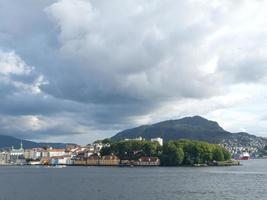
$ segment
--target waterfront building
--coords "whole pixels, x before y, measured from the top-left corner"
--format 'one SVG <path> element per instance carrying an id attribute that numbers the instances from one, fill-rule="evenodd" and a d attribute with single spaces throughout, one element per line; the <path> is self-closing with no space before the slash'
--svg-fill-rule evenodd
<path id="1" fill-rule="evenodd" d="M 52 157 L 51 160 L 51 164 L 54 165 L 73 165 L 73 161 L 70 156 L 60 156 L 56 157 Z"/>
<path id="2" fill-rule="evenodd" d="M 15 149 L 12 145 L 12 149 L 10 151 L 10 162 L 11 164 L 22 165 L 26 164 L 26 161 L 24 157 L 24 150 L 22 142 L 21 141 L 20 147 L 19 149 Z"/>
<path id="3" fill-rule="evenodd" d="M 141 159 L 140 157 L 136 163 L 135 161 L 135 165 L 142 166 L 159 166 L 160 164 L 160 159 L 157 157 L 141 157 Z"/>
<path id="4" fill-rule="evenodd" d="M 99 153 L 98 152 L 94 150 L 89 149 L 84 151 L 84 156 L 85 158 L 89 158 L 91 155 L 95 154 Z"/>
<path id="5" fill-rule="evenodd" d="M 74 165 L 87 165 L 87 161 L 82 159 L 83 160 L 73 160 Z"/>
<path id="6" fill-rule="evenodd" d="M 18 156 L 16 157 L 23 156 L 24 155 L 24 151 L 22 142 L 21 141 L 20 148 L 19 149 L 15 149 L 12 145 L 12 148 L 10 152 L 10 155 L 13 156 Z"/>
<path id="7" fill-rule="evenodd" d="M 49 154 L 48 150 L 44 149 L 43 148 L 42 154 L 42 158 L 46 158 L 49 157 Z"/>
<path id="8" fill-rule="evenodd" d="M 99 165 L 99 162 L 100 158 L 96 153 L 95 155 L 91 155 L 88 159 L 87 157 L 86 163 L 87 165 L 91 165 L 94 166 Z"/>
<path id="9" fill-rule="evenodd" d="M 103 156 L 99 161 L 99 165 L 102 166 L 118 166 L 120 164 L 120 160 L 117 156 L 113 155 L 106 155 L 108 156 Z"/>
<path id="10" fill-rule="evenodd" d="M 25 149 L 24 152 L 24 158 L 28 160 L 31 159 L 32 155 L 31 154 L 31 149 Z"/>
<path id="11" fill-rule="evenodd" d="M 40 148 L 35 148 L 31 149 L 27 149 L 24 151 L 24 155 L 25 159 L 39 160 L 43 157 L 43 153 L 44 149 Z"/>
<path id="12" fill-rule="evenodd" d="M 43 149 L 41 148 L 35 148 L 33 149 L 34 153 L 34 159 L 40 159 L 41 158 L 43 153 Z"/>
<path id="13" fill-rule="evenodd" d="M 10 153 L 7 151 L 4 151 L 0 152 L 0 165 L 5 165 L 9 163 L 10 161 Z"/>
<path id="14" fill-rule="evenodd" d="M 49 157 L 50 157 L 65 156 L 66 154 L 65 149 L 48 149 L 48 153 Z"/>
<path id="15" fill-rule="evenodd" d="M 96 154 L 93 155 L 86 159 L 86 165 L 97 166 L 118 166 L 120 164 L 120 160 L 117 156 L 113 155 L 111 155 L 103 156 L 102 158 L 100 157 Z"/>

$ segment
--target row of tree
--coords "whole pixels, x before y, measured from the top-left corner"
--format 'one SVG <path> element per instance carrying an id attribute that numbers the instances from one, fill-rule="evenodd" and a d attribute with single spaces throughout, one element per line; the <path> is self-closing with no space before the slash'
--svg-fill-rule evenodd
<path id="1" fill-rule="evenodd" d="M 110 146 L 103 147 L 101 150 L 101 155 L 108 155 L 113 154 L 117 156 L 122 160 L 136 160 L 143 156 L 153 157 L 154 156 L 159 156 L 162 150 L 162 149 L 158 142 L 145 141 L 145 140 L 140 141 L 136 141 L 132 140 L 134 141 L 127 141 L 109 142 Z"/>
<path id="2" fill-rule="evenodd" d="M 175 141 L 169 141 L 165 143 L 162 148 L 157 142 L 145 141 L 108 141 L 109 146 L 104 147 L 101 151 L 101 155 L 108 155 L 113 154 L 117 156 L 122 160 L 136 160 L 143 156 L 151 157 L 152 156 L 159 157 L 161 161 L 161 165 L 166 166 L 192 165 L 195 164 L 207 164 L 211 163 L 215 161 L 223 161 L 231 159 L 231 154 L 224 148 L 218 145 L 214 144 L 210 144 L 206 142 L 186 140 L 177 140 Z"/>
<path id="3" fill-rule="evenodd" d="M 229 160 L 231 159 L 231 155 L 229 151 L 225 149 L 225 148 L 215 144 L 210 144 L 206 142 L 197 141 L 183 140 L 178 140 L 176 141 L 170 141 L 164 144 L 162 153 L 160 157 L 161 157 L 161 164 L 167 166 L 187 165 L 200 164 L 207 164 L 211 163 L 215 161 L 222 161 Z"/>

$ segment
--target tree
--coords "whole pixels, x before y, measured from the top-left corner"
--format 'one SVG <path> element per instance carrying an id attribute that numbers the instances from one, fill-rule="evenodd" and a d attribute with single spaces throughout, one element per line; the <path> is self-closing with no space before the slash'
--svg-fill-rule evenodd
<path id="1" fill-rule="evenodd" d="M 231 158 L 231 154 L 224 148 L 218 145 L 210 144 L 206 142 L 186 140 L 178 140 L 174 141 L 169 141 L 165 143 L 162 148 L 157 142 L 145 141 L 115 141 L 111 143 L 109 147 L 104 147 L 101 151 L 101 155 L 106 155 L 113 154 L 117 156 L 122 160 L 136 160 L 143 156 L 152 157 L 150 156 L 160 157 L 162 165 L 169 166 L 177 166 L 182 164 L 186 165 L 201 164 L 210 164 L 213 160 L 220 161 L 228 160 Z"/>
<path id="2" fill-rule="evenodd" d="M 213 151 L 213 160 L 218 161 L 224 161 L 225 160 L 223 151 L 221 150 L 223 149 L 216 146 L 214 150 Z"/>
<path id="3" fill-rule="evenodd" d="M 149 156 L 147 157 L 154 156 L 158 157 L 160 152 L 160 146 L 157 142 L 145 141 L 136 141 L 132 140 L 134 141 L 120 141 L 114 142 L 110 144 L 110 147 L 106 147 L 109 149 L 105 149 L 101 152 L 105 153 L 106 152 L 111 154 L 112 153 L 120 158 L 120 159 L 125 160 L 136 160 L 143 156 Z"/>
<path id="4" fill-rule="evenodd" d="M 101 156 L 109 155 L 112 154 L 112 149 L 109 147 L 103 147 L 100 151 Z"/>
<path id="5" fill-rule="evenodd" d="M 231 158 L 231 154 L 227 149 L 223 148 L 222 149 L 224 156 L 224 160 L 230 160 Z"/>
<path id="6" fill-rule="evenodd" d="M 182 148 L 178 147 L 172 142 L 167 142 L 163 147 L 163 152 L 161 157 L 161 161 L 162 165 L 169 166 L 176 166 L 181 165 L 184 159 L 184 153 Z"/>

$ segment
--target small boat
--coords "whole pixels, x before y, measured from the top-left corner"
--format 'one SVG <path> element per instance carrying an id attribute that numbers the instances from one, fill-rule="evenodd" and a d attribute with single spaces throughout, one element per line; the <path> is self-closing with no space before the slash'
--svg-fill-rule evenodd
<path id="1" fill-rule="evenodd" d="M 250 156 L 248 152 L 244 152 L 240 155 L 239 159 L 242 160 L 249 160 L 250 158 Z"/>
<path id="2" fill-rule="evenodd" d="M 54 165 L 53 168 L 64 168 L 68 166 L 65 165 Z"/>
<path id="3" fill-rule="evenodd" d="M 39 161 L 31 161 L 30 160 L 29 165 L 41 165 L 41 162 Z"/>

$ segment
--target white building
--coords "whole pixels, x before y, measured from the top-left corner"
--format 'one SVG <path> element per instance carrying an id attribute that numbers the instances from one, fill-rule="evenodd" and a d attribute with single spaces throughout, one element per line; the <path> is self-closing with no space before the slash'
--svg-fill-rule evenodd
<path id="1" fill-rule="evenodd" d="M 103 144 L 101 143 L 96 143 L 92 146 L 94 146 L 94 149 L 95 153 L 101 152 L 99 151 L 103 148 Z"/>
<path id="2" fill-rule="evenodd" d="M 152 138 L 151 140 L 152 142 L 156 141 L 157 142 L 162 146 L 163 146 L 163 139 L 161 138 Z"/>
<path id="3" fill-rule="evenodd" d="M 9 163 L 10 159 L 10 153 L 5 151 L 4 152 L 0 152 L 0 165 L 4 165 Z"/>
<path id="4" fill-rule="evenodd" d="M 137 137 L 139 138 L 129 139 L 126 138 L 125 141 L 140 141 L 145 140 L 141 137 Z"/>
<path id="5" fill-rule="evenodd" d="M 64 156 L 66 155 L 65 149 L 49 149 L 48 151 L 49 157 L 53 157 Z"/>
<path id="6" fill-rule="evenodd" d="M 13 156 L 18 156 L 16 157 L 21 156 L 25 155 L 24 154 L 24 151 L 22 142 L 21 141 L 20 149 L 15 149 L 12 145 L 12 148 L 10 152 L 10 155 Z"/>
<path id="7" fill-rule="evenodd" d="M 10 163 L 13 164 L 23 165 L 27 163 L 26 162 L 24 156 L 24 151 L 22 141 L 19 149 L 15 149 L 12 145 L 12 149 L 10 151 Z"/>
<path id="8" fill-rule="evenodd" d="M 30 159 L 34 159 L 34 160 L 42 158 L 42 153 L 43 149 L 39 148 L 34 148 L 32 149 L 26 149 L 24 155 L 24 157 Z"/>
<path id="9" fill-rule="evenodd" d="M 56 157 L 52 157 L 51 160 L 51 164 L 54 165 L 73 165 L 73 161 L 70 156 L 60 156 Z"/>

